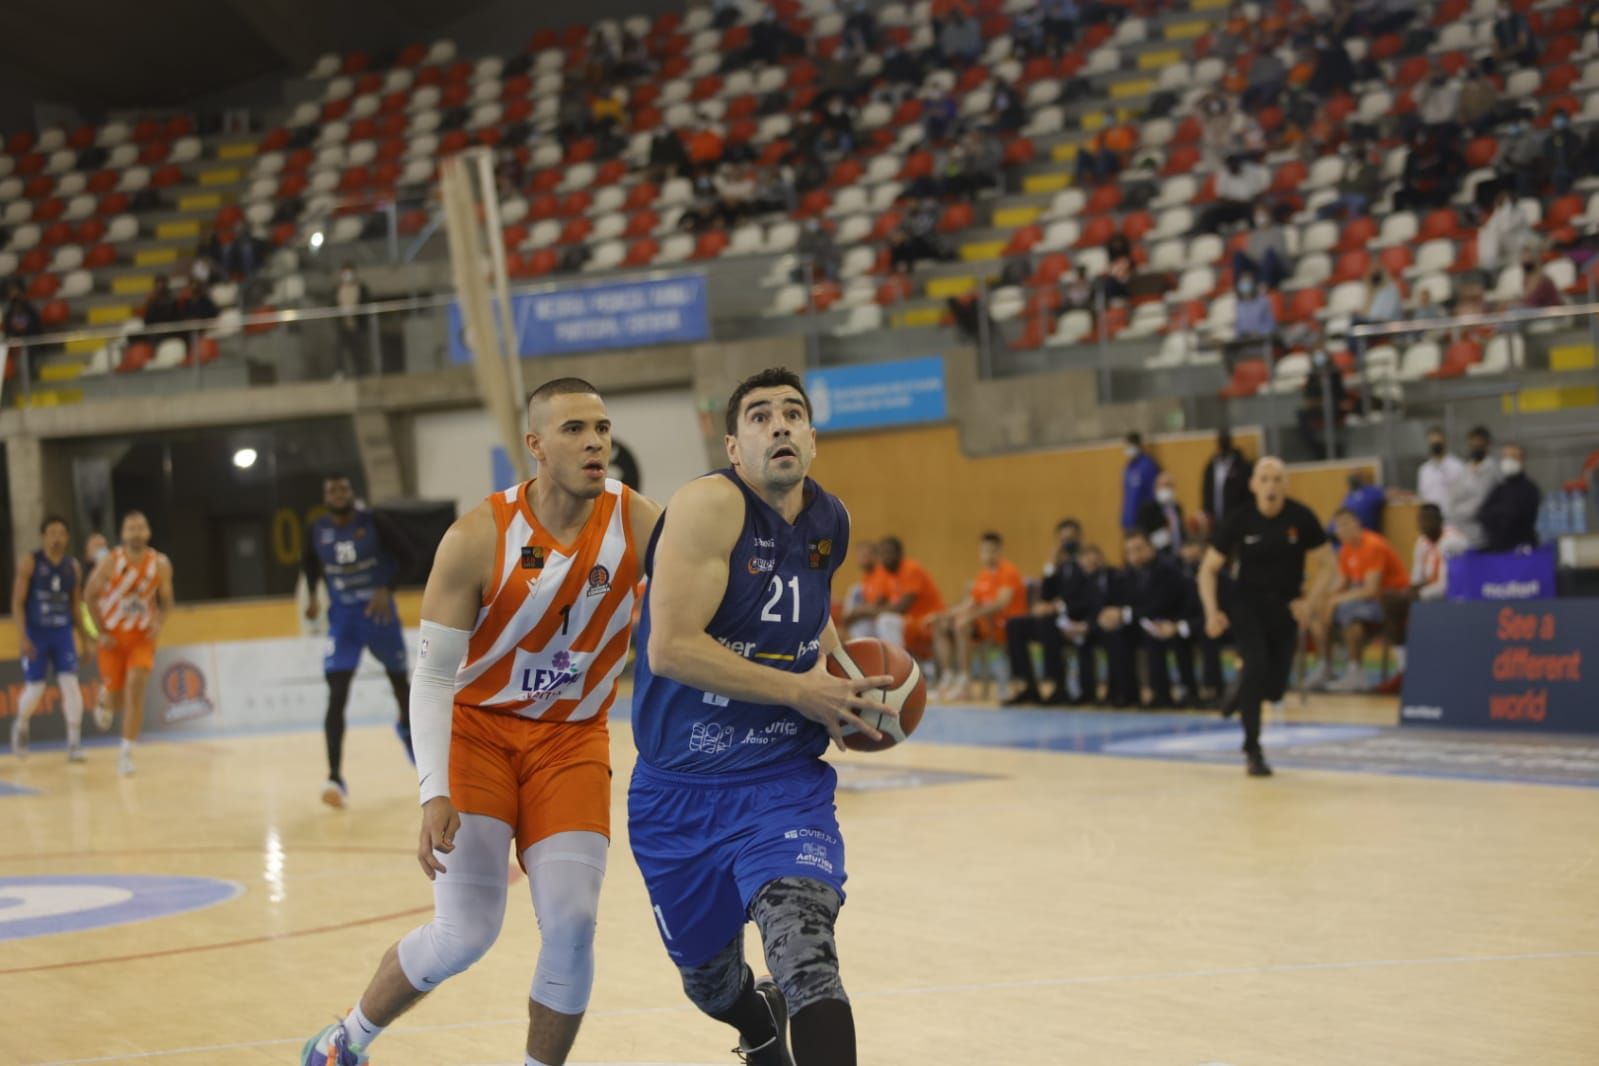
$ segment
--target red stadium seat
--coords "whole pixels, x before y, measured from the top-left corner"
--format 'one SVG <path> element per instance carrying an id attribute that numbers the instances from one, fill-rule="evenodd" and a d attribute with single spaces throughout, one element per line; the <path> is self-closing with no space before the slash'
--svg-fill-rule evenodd
<path id="1" fill-rule="evenodd" d="M 1303 161 L 1295 160 L 1281 165 L 1274 174 L 1271 186 L 1272 191 L 1281 194 L 1296 192 L 1308 177 L 1308 167 Z"/>
<path id="2" fill-rule="evenodd" d="M 1564 93 L 1580 78 L 1580 72 L 1574 64 L 1562 63 L 1545 72 L 1540 92 L 1545 96 L 1552 96 Z M 1555 48 L 1552 44 L 1546 52 L 1545 62 L 1548 62 L 1547 53 Z"/>
<path id="3" fill-rule="evenodd" d="M 140 371 L 154 359 L 154 346 L 142 340 L 128 345 L 125 349 L 121 360 L 115 369 L 119 373 L 128 373 Z"/>
<path id="4" fill-rule="evenodd" d="M 413 87 L 429 86 L 440 87 L 443 81 L 443 72 L 441 68 L 434 66 L 425 66 L 417 69 L 413 81 Z"/>
<path id="5" fill-rule="evenodd" d="M 168 140 L 175 140 L 193 134 L 195 130 L 195 124 L 193 118 L 187 115 L 177 115 L 168 120 L 165 127 L 165 133 Z"/>
<path id="6" fill-rule="evenodd" d="M 817 312 L 822 312 L 827 310 L 841 298 L 841 287 L 835 282 L 827 281 L 818 282 L 813 286 L 812 305 Z"/>
<path id="7" fill-rule="evenodd" d="M 1229 384 L 1218 393 L 1220 397 L 1229 399 L 1236 398 L 1243 398 L 1255 395 L 1269 379 L 1270 373 L 1262 359 L 1244 359 L 1235 365 Z"/>
<path id="8" fill-rule="evenodd" d="M 1025 137 L 1018 137 L 1010 142 L 1005 148 L 1004 160 L 1007 165 L 1014 166 L 1024 166 L 1033 162 L 1036 157 L 1036 149 L 1032 140 Z"/>
<path id="9" fill-rule="evenodd" d="M 1400 244 L 1383 249 L 1379 256 L 1379 260 L 1385 270 L 1398 276 L 1413 263 L 1412 250 L 1408 244 Z"/>
<path id="10" fill-rule="evenodd" d="M 1056 252 L 1047 254 L 1040 259 L 1027 283 L 1031 287 L 1046 285 L 1053 286 L 1070 268 L 1069 259 L 1062 253 Z"/>
<path id="11" fill-rule="evenodd" d="M 692 257 L 695 261 L 715 258 L 721 254 L 728 244 L 728 236 L 724 230 L 712 230 L 699 235 Z"/>
<path id="12" fill-rule="evenodd" d="M 422 231 L 426 226 L 429 219 L 428 212 L 422 209 L 413 208 L 400 212 L 397 222 L 397 228 L 400 235 L 405 236 L 412 236 Z"/>
<path id="13" fill-rule="evenodd" d="M 895 127 L 905 127 L 917 121 L 920 117 L 923 107 L 921 99 L 914 97 L 906 99 L 900 103 L 893 114 L 892 123 Z"/>
<path id="14" fill-rule="evenodd" d="M 1022 227 L 1013 232 L 1002 254 L 1008 256 L 1026 254 L 1043 239 L 1043 230 L 1038 224 L 1030 224 Z"/>
<path id="15" fill-rule="evenodd" d="M 1112 218 L 1103 216 L 1086 219 L 1082 226 L 1076 247 L 1083 248 L 1103 246 L 1116 232 L 1115 224 Z"/>
<path id="16" fill-rule="evenodd" d="M 1466 145 L 1464 156 L 1466 163 L 1473 168 L 1481 168 L 1491 165 L 1497 153 L 1498 148 L 1497 141 L 1493 136 L 1480 136 L 1471 139 Z"/>
<path id="17" fill-rule="evenodd" d="M 536 173 L 531 180 L 530 188 L 535 191 L 541 193 L 551 192 L 562 183 L 564 172 L 558 168 L 550 168 Z"/>
<path id="18" fill-rule="evenodd" d="M 1366 277 L 1370 269 L 1371 262 L 1369 253 L 1363 249 L 1344 252 L 1339 258 L 1331 280 L 1335 283 L 1360 280 Z"/>
<path id="19" fill-rule="evenodd" d="M 340 176 L 339 191 L 346 193 L 356 192 L 364 188 L 371 183 L 371 174 L 366 166 L 355 166 L 345 170 Z"/>
<path id="20" fill-rule="evenodd" d="M 40 273 L 34 276 L 27 290 L 29 297 L 34 300 L 47 300 L 55 296 L 60 288 L 60 279 L 53 275 Z"/>
<path id="21" fill-rule="evenodd" d="M 875 302 L 881 306 L 889 306 L 909 299 L 914 291 L 914 284 L 908 276 L 902 275 L 896 275 L 880 283 L 876 293 Z"/>
<path id="22" fill-rule="evenodd" d="M 86 125 L 75 128 L 68 138 L 68 145 L 72 148 L 80 151 L 93 145 L 97 135 L 97 129 L 93 126 Z"/>
<path id="23" fill-rule="evenodd" d="M 463 130 L 457 129 L 446 132 L 438 141 L 438 156 L 452 155 L 467 150 L 471 145 L 471 137 Z"/>
<path id="24" fill-rule="evenodd" d="M 132 138 L 135 143 L 142 144 L 154 139 L 159 138 L 162 134 L 162 125 L 157 119 L 147 118 L 138 121 L 133 128 Z"/>
<path id="25" fill-rule="evenodd" d="M 192 344 L 189 352 L 183 361 L 182 366 L 193 366 L 196 361 L 203 365 L 214 361 L 221 355 L 218 343 L 214 337 L 203 336 L 196 339 Z"/>
<path id="26" fill-rule="evenodd" d="M 375 72 L 368 72 L 361 75 L 355 82 L 355 92 L 360 95 L 370 95 L 380 91 L 384 82 L 383 76 Z"/>
<path id="27" fill-rule="evenodd" d="M 48 248 L 41 246 L 36 246 L 22 255 L 20 259 L 20 273 L 26 275 L 39 274 L 47 268 L 51 257 L 51 252 Z"/>
<path id="28" fill-rule="evenodd" d="M 519 224 L 512 224 L 502 227 L 502 242 L 508 251 L 517 248 L 528 239 L 529 233 L 527 227 Z"/>
<path id="29" fill-rule="evenodd" d="M 975 221 L 975 213 L 971 203 L 957 202 L 946 206 L 937 224 L 938 231 L 942 233 L 952 233 L 971 227 Z"/>
<path id="30" fill-rule="evenodd" d="M 1363 250 L 1377 236 L 1378 230 L 1377 223 L 1367 215 L 1346 222 L 1341 233 L 1338 248 L 1342 251 Z"/>
<path id="31" fill-rule="evenodd" d="M 123 192 L 112 192 L 101 199 L 96 210 L 97 215 L 104 217 L 109 217 L 125 213 L 129 206 L 129 197 Z"/>
<path id="32" fill-rule="evenodd" d="M 1084 211 L 1088 215 L 1102 214 L 1114 211 L 1120 204 L 1122 196 L 1121 187 L 1116 184 L 1108 184 L 1097 187 L 1089 196 Z"/>
<path id="33" fill-rule="evenodd" d="M 915 151 L 906 156 L 898 177 L 899 181 L 908 183 L 918 178 L 930 176 L 934 166 L 934 159 L 931 153 L 927 151 Z"/>
<path id="34" fill-rule="evenodd" d="M 1552 231 L 1565 227 L 1572 219 L 1583 213 L 1584 202 L 1581 196 L 1569 195 L 1557 199 L 1550 204 L 1541 225 L 1543 230 Z"/>
<path id="35" fill-rule="evenodd" d="M 10 135 L 5 143 L 7 153 L 14 156 L 29 152 L 36 142 L 35 135 L 30 131 L 20 131 Z"/>
<path id="36" fill-rule="evenodd" d="M 27 176 L 42 172 L 47 162 L 44 156 L 37 152 L 28 152 L 17 158 L 15 169 L 16 174 L 20 176 Z"/>
<path id="37" fill-rule="evenodd" d="M 42 325 L 48 329 L 59 330 L 67 324 L 71 315 L 70 308 L 66 301 L 58 299 L 53 299 L 43 305 L 39 312 Z"/>
<path id="38" fill-rule="evenodd" d="M 796 214 L 801 218 L 824 214 L 832 201 L 826 189 L 814 189 L 807 193 L 801 200 Z"/>
<path id="39" fill-rule="evenodd" d="M 103 238 L 106 231 L 106 224 L 98 218 L 89 218 L 79 223 L 75 236 L 78 243 L 88 246 L 97 245 Z"/>
<path id="40" fill-rule="evenodd" d="M 60 218 L 65 208 L 64 202 L 60 198 L 51 196 L 36 203 L 33 213 L 33 220 L 38 221 L 54 221 Z"/>
<path id="41" fill-rule="evenodd" d="M 580 189 L 567 193 L 561 200 L 559 213 L 567 218 L 584 214 L 592 204 L 593 198 L 591 193 L 586 189 Z"/>
<path id="42" fill-rule="evenodd" d="M 350 102 L 348 98 L 342 98 L 328 101 L 324 103 L 321 114 L 323 123 L 341 120 L 350 112 Z"/>
<path id="43" fill-rule="evenodd" d="M 653 211 L 648 209 L 642 209 L 629 216 L 623 235 L 628 238 L 639 238 L 651 236 L 660 224 L 659 216 Z"/>
<path id="44" fill-rule="evenodd" d="M 309 181 L 303 173 L 291 172 L 283 175 L 278 184 L 277 195 L 278 199 L 289 199 L 301 195 L 305 190 Z"/>
<path id="45" fill-rule="evenodd" d="M 1423 241 L 1437 239 L 1456 239 L 1463 236 L 1456 212 L 1449 208 L 1439 208 L 1427 214 L 1421 223 L 1417 239 Z"/>
<path id="46" fill-rule="evenodd" d="M 828 180 L 829 187 L 836 189 L 854 184 L 859 181 L 864 171 L 863 165 L 856 159 L 846 158 L 838 163 L 834 168 Z"/>
<path id="47" fill-rule="evenodd" d="M 631 244 L 623 261 L 623 265 L 627 267 L 640 267 L 648 265 L 652 262 L 659 251 L 659 244 L 652 237 L 644 237 Z"/>
<path id="48" fill-rule="evenodd" d="M 1130 213 L 1122 219 L 1122 231 L 1130 243 L 1137 244 L 1155 227 L 1155 220 L 1149 211 L 1138 210 Z"/>
<path id="49" fill-rule="evenodd" d="M 1300 322 L 1314 319 L 1316 312 L 1325 306 L 1326 300 L 1323 291 L 1316 286 L 1297 291 L 1294 296 L 1289 308 L 1287 321 Z"/>
<path id="50" fill-rule="evenodd" d="M 902 217 L 899 212 L 891 210 L 879 216 L 874 220 L 870 234 L 874 240 L 885 240 L 901 225 Z"/>
<path id="51" fill-rule="evenodd" d="M 587 217 L 579 216 L 568 220 L 563 228 L 558 240 L 559 244 L 566 245 L 579 244 L 585 242 L 592 229 L 592 223 Z"/>
<path id="52" fill-rule="evenodd" d="M 50 175 L 41 174 L 31 177 L 24 185 L 24 193 L 29 199 L 38 200 L 46 198 L 54 191 L 56 183 L 55 178 Z"/>

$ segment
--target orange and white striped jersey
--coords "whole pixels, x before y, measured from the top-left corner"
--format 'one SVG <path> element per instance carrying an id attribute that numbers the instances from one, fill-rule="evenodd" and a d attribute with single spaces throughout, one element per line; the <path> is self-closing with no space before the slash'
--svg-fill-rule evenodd
<path id="1" fill-rule="evenodd" d="M 536 521 L 527 498 L 532 482 L 525 482 L 489 497 L 498 533 L 493 586 L 487 591 L 469 640 L 466 659 L 457 676 L 455 701 L 460 704 L 554 722 L 602 721 L 613 701 L 629 643 L 635 587 L 640 577 L 640 563 L 630 526 L 631 489 L 610 478 L 574 544 L 561 545 Z"/>
<path id="2" fill-rule="evenodd" d="M 138 563 L 131 562 L 125 550 L 118 546 L 111 552 L 111 572 L 97 600 L 97 607 L 106 632 L 116 636 L 134 636 L 148 631 L 153 621 L 161 581 L 159 569 L 160 553 L 148 547 Z"/>

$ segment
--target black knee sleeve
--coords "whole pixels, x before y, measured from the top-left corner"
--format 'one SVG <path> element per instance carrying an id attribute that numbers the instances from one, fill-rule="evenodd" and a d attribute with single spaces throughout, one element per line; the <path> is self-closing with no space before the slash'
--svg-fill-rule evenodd
<path id="1" fill-rule="evenodd" d="M 346 728 L 345 712 L 354 671 L 334 671 L 326 674 L 329 691 L 328 705 L 324 725 L 330 779 L 341 781 L 342 745 Z"/>

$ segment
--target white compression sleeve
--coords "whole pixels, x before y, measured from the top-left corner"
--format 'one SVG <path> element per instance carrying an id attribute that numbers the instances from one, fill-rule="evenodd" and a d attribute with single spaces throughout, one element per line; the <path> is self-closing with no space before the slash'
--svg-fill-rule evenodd
<path id="1" fill-rule="evenodd" d="M 439 625 L 425 619 L 421 621 L 417 663 L 411 683 L 410 710 L 411 738 L 418 772 L 421 804 L 440 796 L 449 796 L 449 761 L 456 675 L 465 657 L 469 635 L 467 631 Z"/>

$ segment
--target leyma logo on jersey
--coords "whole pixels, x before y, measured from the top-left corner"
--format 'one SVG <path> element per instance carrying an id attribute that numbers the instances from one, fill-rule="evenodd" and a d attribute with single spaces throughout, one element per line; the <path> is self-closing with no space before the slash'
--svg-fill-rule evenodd
<path id="1" fill-rule="evenodd" d="M 569 652 L 562 650 L 552 656 L 549 667 L 525 667 L 522 672 L 521 690 L 537 701 L 550 699 L 570 685 L 581 680 L 582 673 Z"/>

